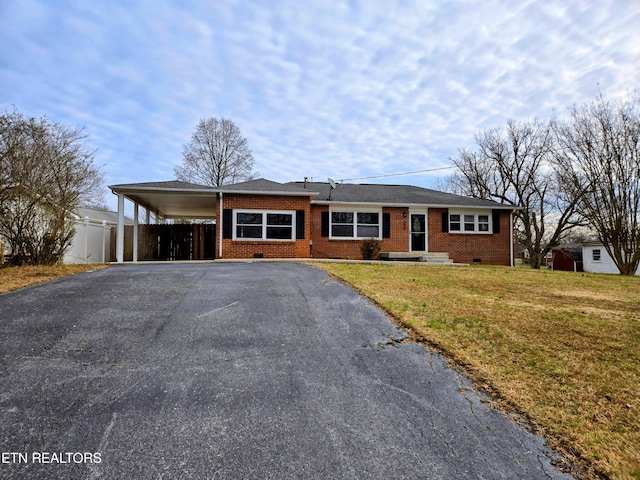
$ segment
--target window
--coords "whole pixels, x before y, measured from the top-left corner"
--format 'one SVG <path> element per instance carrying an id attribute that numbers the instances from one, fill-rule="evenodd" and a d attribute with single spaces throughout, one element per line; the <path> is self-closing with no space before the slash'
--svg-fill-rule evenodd
<path id="1" fill-rule="evenodd" d="M 600 262 L 601 260 L 601 250 L 599 249 L 593 249 L 592 252 L 592 260 L 595 262 Z"/>
<path id="2" fill-rule="evenodd" d="M 250 213 L 238 212 L 236 219 L 236 237 L 241 238 L 262 238 L 262 213 Z"/>
<path id="3" fill-rule="evenodd" d="M 234 239 L 280 240 L 294 240 L 293 216 L 294 212 L 282 211 L 284 212 L 260 211 L 235 211 L 235 226 L 234 230 L 235 234 Z"/>
<path id="4" fill-rule="evenodd" d="M 491 219 L 489 214 L 485 213 L 470 213 L 463 212 L 459 213 L 449 213 L 449 232 L 456 233 L 491 233 L 490 225 Z"/>
<path id="5" fill-rule="evenodd" d="M 458 214 L 451 214 L 449 218 L 450 218 L 449 232 L 450 231 L 460 231 L 461 229 L 461 222 L 460 224 L 461 216 Z"/>
<path id="6" fill-rule="evenodd" d="M 464 215 L 464 231 L 467 232 L 474 232 L 476 228 L 475 221 L 475 215 Z"/>
<path id="7" fill-rule="evenodd" d="M 381 212 L 353 211 L 332 211 L 330 217 L 331 223 L 330 230 L 332 238 L 358 239 L 369 238 L 381 238 Z"/>
<path id="8" fill-rule="evenodd" d="M 267 219 L 267 226 L 266 230 L 268 239 L 284 239 L 289 240 L 293 238 L 293 218 L 292 214 L 282 214 L 284 213 L 272 214 L 269 213 L 266 215 Z"/>
<path id="9" fill-rule="evenodd" d="M 481 232 L 489 232 L 489 215 L 478 215 L 478 231 Z"/>
<path id="10" fill-rule="evenodd" d="M 380 232 L 379 217 L 379 213 L 357 213 L 357 237 L 362 238 L 375 238 L 379 237 Z"/>
<path id="11" fill-rule="evenodd" d="M 332 236 L 341 237 L 353 237 L 354 230 L 353 223 L 353 212 L 332 212 L 331 217 L 332 224 L 331 227 L 331 232 Z"/>

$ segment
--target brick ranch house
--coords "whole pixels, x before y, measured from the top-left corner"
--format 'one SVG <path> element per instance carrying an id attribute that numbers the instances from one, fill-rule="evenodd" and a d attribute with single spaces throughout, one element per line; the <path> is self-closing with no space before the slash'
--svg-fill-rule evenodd
<path id="1" fill-rule="evenodd" d="M 215 243 L 215 258 L 234 259 L 259 258 L 362 258 L 360 248 L 363 239 L 374 238 L 382 241 L 382 254 L 445 252 L 453 262 L 513 265 L 513 208 L 495 202 L 441 192 L 414 186 L 375 184 L 337 184 L 334 189 L 329 183 L 307 182 L 277 183 L 264 178 L 215 188 L 176 181 L 113 185 L 109 187 L 118 197 L 118 216 L 123 220 L 118 226 L 116 245 L 116 261 L 124 261 L 124 198 L 134 202 L 133 261 L 137 261 L 139 205 L 146 210 L 149 224 L 149 212 L 166 219 L 202 219 L 215 220 L 215 234 L 207 241 Z"/>

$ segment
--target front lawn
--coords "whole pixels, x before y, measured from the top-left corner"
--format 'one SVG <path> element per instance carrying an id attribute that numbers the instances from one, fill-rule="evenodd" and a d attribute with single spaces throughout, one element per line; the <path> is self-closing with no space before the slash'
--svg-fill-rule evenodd
<path id="1" fill-rule="evenodd" d="M 58 264 L 49 266 L 20 266 L 22 267 L 6 266 L 0 267 L 0 294 L 27 286 L 56 278 L 74 274 L 90 270 L 95 270 L 108 267 L 106 264 L 95 265 L 86 265 L 82 264 L 78 265 L 71 265 Z"/>
<path id="2" fill-rule="evenodd" d="M 552 444 L 572 457 L 591 477 L 640 478 L 640 278 L 513 268 L 476 266 L 468 268 L 434 267 L 415 264 L 357 264 L 330 263 L 317 265 L 348 283 L 372 299 L 427 343 L 441 349 L 452 361 L 470 374 L 480 388 L 489 391 L 502 408 L 524 414 L 534 429 L 548 438 Z"/>

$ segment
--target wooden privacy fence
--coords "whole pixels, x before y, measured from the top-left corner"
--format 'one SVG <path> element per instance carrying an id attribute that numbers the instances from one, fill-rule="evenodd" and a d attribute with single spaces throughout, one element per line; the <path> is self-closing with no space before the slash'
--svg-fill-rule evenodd
<path id="1" fill-rule="evenodd" d="M 173 224 L 169 225 L 138 225 L 138 260 L 142 261 L 157 260 L 190 260 L 215 259 L 215 238 L 216 226 L 211 224 Z M 133 261 L 133 226 L 127 225 L 124 229 L 124 261 Z M 111 228 L 111 261 L 116 262 L 116 242 L 117 228 Z"/>

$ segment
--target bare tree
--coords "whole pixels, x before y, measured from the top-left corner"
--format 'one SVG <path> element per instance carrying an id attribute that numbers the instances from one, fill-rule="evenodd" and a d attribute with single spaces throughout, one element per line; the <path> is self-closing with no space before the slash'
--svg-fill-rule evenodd
<path id="1" fill-rule="evenodd" d="M 0 116 L 0 209 L 0 235 L 6 238 L 11 248 L 14 263 L 31 263 L 50 264 L 60 260 L 71 243 L 75 233 L 72 212 L 82 204 L 97 203 L 102 196 L 102 174 L 93 164 L 93 152 L 88 150 L 84 142 L 86 138 L 82 130 L 51 122 L 45 117 L 38 119 L 25 119 L 18 111 Z"/>
<path id="2" fill-rule="evenodd" d="M 38 194 L 45 186 L 42 181 L 43 171 L 42 165 L 36 160 L 42 157 L 45 143 L 41 140 L 46 136 L 46 129 L 35 119 L 26 120 L 19 112 L 14 112 L 0 116 L 0 233 L 8 242 L 14 258 L 19 263 L 28 257 L 32 258 L 35 251 L 34 238 L 42 238 L 46 232 L 33 232 L 39 227 L 45 225 L 41 221 Z"/>
<path id="3" fill-rule="evenodd" d="M 577 223 L 576 214 L 577 199 L 569 192 L 565 190 L 550 160 L 554 145 L 550 124 L 537 121 L 509 121 L 505 130 L 495 128 L 476 134 L 477 152 L 462 150 L 457 157 L 451 159 L 460 171 L 448 180 L 454 190 L 479 198 L 491 200 L 521 208 L 515 211 L 515 239 L 524 246 L 529 253 L 531 268 L 539 268 L 546 253 L 559 244 Z"/>
<path id="4" fill-rule="evenodd" d="M 179 180 L 213 186 L 221 186 L 225 184 L 254 179 L 257 174 L 253 173 L 254 159 L 245 139 L 236 125 L 231 120 L 225 119 L 210 118 L 200 120 L 190 142 L 184 146 L 182 163 L 174 169 L 175 175 Z"/>
<path id="5" fill-rule="evenodd" d="M 560 148 L 558 161 L 562 168 L 564 181 L 581 197 L 581 212 L 594 229 L 621 274 L 634 275 L 640 263 L 640 92 L 636 92 L 625 100 L 612 104 L 600 96 L 594 102 L 572 110 L 569 121 L 557 124 L 555 130 Z"/>

